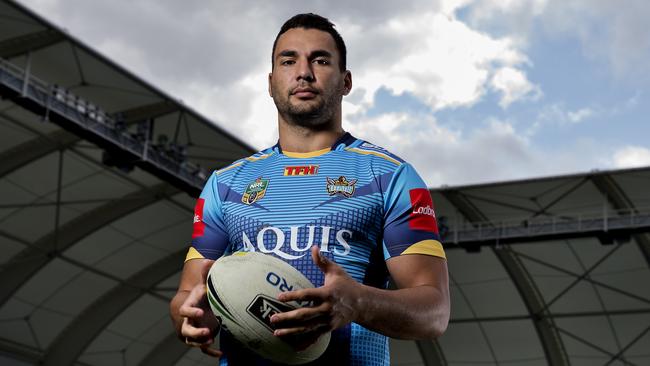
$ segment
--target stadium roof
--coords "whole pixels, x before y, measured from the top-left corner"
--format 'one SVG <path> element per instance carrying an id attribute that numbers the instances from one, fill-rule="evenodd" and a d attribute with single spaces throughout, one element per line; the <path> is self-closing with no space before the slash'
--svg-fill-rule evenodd
<path id="1" fill-rule="evenodd" d="M 193 201 L 205 172 L 251 153 L 252 149 L 175 99 L 156 89 L 27 9 L 9 0 L 0 2 L 0 223 L 0 364 L 89 365 L 190 365 L 215 363 L 194 349 L 189 350 L 174 337 L 168 316 L 168 302 L 175 291 L 190 231 Z M 650 237 L 650 167 L 458 187 L 447 187 L 431 190 L 446 243 L 451 278 L 452 319 L 447 333 L 437 342 L 392 341 L 393 365 L 477 365 L 490 364 L 539 365 L 650 364 Z"/>

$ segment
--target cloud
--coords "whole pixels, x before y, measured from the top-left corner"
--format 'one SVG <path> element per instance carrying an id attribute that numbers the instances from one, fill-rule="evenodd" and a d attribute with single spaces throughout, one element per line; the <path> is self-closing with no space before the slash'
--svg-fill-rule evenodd
<path id="1" fill-rule="evenodd" d="M 589 108 L 582 108 L 576 111 L 569 111 L 567 112 L 567 116 L 568 120 L 574 123 L 578 123 L 591 116 L 595 113 L 594 112 L 593 110 Z"/>
<path id="2" fill-rule="evenodd" d="M 442 126 L 430 114 L 388 113 L 370 118 L 360 119 L 346 126 L 352 133 L 366 140 L 384 147 L 411 163 L 418 171 L 429 186 L 450 185 L 484 181 L 488 176 L 490 180 L 503 180 L 538 175 L 550 171 L 550 167 L 535 151 L 528 140 L 517 133 L 511 123 L 494 119 L 489 119 L 482 122 L 481 126 L 468 134 Z"/>
<path id="3" fill-rule="evenodd" d="M 474 28 L 496 34 L 504 34 L 511 35 L 521 42 L 526 43 L 534 32 L 543 30 L 546 35 L 564 40 L 577 39 L 580 43 L 583 54 L 596 63 L 605 63 L 614 77 L 636 82 L 640 80 L 647 81 L 650 70 L 650 34 L 647 30 L 647 20 L 650 15 L 650 2 L 643 0 L 631 0 L 622 2 L 600 0 L 477 0 L 466 7 L 468 23 Z"/>
<path id="4" fill-rule="evenodd" d="M 413 1 L 404 4 L 388 0 L 349 2 L 312 1 L 307 4 L 290 1 L 186 2 L 145 0 L 134 3 L 130 12 L 124 12 L 122 4 L 109 1 L 86 1 L 24 0 L 28 4 L 117 62 L 172 94 L 252 145 L 261 148 L 275 144 L 277 137 L 277 113 L 266 88 L 271 46 L 276 31 L 284 20 L 297 12 L 312 11 L 325 15 L 336 23 L 348 46 L 348 64 L 353 73 L 354 89 L 344 100 L 344 127 L 360 137 L 386 147 L 414 164 L 430 185 L 453 184 L 515 178 L 587 169 L 603 153 L 595 146 L 568 146 L 562 151 L 539 151 L 530 131 L 518 131 L 514 120 L 487 118 L 470 122 L 473 127 L 466 130 L 455 129 L 439 122 L 439 112 L 471 107 L 493 95 L 502 109 L 511 108 L 513 103 L 539 100 L 544 92 L 528 74 L 533 65 L 526 54 L 530 35 L 538 21 L 548 28 L 556 23 L 563 25 L 549 31 L 561 36 L 583 26 L 569 22 L 587 2 L 577 0 L 564 19 L 560 9 L 571 6 L 552 0 L 474 0 Z M 584 123 L 600 113 L 598 107 L 567 108 L 562 101 L 542 108 L 535 125 Z M 385 114 L 368 116 L 368 111 L 377 111 L 375 93 L 381 89 L 416 98 L 430 109 L 426 111 L 378 109 Z M 580 34 L 585 43 L 598 35 Z M 605 27 L 610 34 L 615 31 L 608 23 Z M 600 1 L 594 7 L 607 8 Z"/>
<path id="5" fill-rule="evenodd" d="M 353 61 L 358 67 L 353 72 L 357 84 L 362 85 L 366 91 L 364 102 L 370 105 L 375 91 L 383 87 L 398 95 L 407 91 L 428 105 L 433 111 L 447 108 L 467 107 L 476 103 L 486 94 L 491 75 L 496 75 L 491 87 L 504 95 L 505 105 L 526 97 L 538 90 L 527 79 L 521 67 L 528 64 L 528 60 L 512 39 L 505 37 L 496 39 L 472 29 L 452 16 L 422 11 L 392 19 L 386 23 L 353 32 L 348 42 L 351 50 L 358 49 Z M 376 44 L 382 44 L 381 50 L 377 51 Z M 374 45 L 371 49 L 366 45 Z"/>
<path id="6" fill-rule="evenodd" d="M 506 108 L 512 103 L 517 100 L 526 99 L 536 100 L 540 98 L 542 94 L 541 89 L 537 86 L 528 81 L 524 73 L 520 70 L 510 67 L 503 67 L 496 71 L 490 82 L 491 87 L 502 94 L 499 104 L 502 108 Z"/>
<path id="7" fill-rule="evenodd" d="M 644 147 L 638 146 L 628 146 L 621 148 L 614 152 L 613 157 L 611 164 L 616 168 L 625 168 L 646 166 L 650 166 L 650 149 Z"/>
<path id="8" fill-rule="evenodd" d="M 559 127 L 582 123 L 589 119 L 604 113 L 600 107 L 583 107 L 573 110 L 567 109 L 564 103 L 554 103 L 541 106 L 534 121 L 528 128 L 525 133 L 528 136 L 533 136 L 541 129 L 548 126 Z"/>

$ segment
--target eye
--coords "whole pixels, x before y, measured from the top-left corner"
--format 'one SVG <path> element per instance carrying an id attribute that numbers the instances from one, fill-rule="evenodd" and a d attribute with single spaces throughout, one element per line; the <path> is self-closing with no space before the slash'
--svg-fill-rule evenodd
<path id="1" fill-rule="evenodd" d="M 318 58 L 313 61 L 314 62 L 319 65 L 329 65 L 330 63 L 331 62 L 327 59 L 323 58 Z"/>
<path id="2" fill-rule="evenodd" d="M 285 59 L 280 62 L 281 65 L 287 66 L 295 64 L 295 61 L 292 59 Z"/>

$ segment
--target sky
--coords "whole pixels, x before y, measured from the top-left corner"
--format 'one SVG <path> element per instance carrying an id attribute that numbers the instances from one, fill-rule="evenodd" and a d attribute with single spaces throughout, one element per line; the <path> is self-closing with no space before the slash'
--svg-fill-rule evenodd
<path id="1" fill-rule="evenodd" d="M 269 1 L 139 0 L 135 1 L 93 0 L 18 0 L 22 3 L 112 60 L 184 103 L 259 150 L 277 142 L 277 113 L 266 88 L 273 40 L 283 22 L 296 13 L 314 12 L 329 18 L 343 36 L 348 50 L 348 69 L 352 72 L 353 90 L 343 101 L 343 128 L 357 137 L 382 146 L 414 165 L 429 187 L 461 185 L 650 165 L 650 33 L 646 27 L 650 14 L 649 0 L 474 0 L 404 1 L 380 0 L 358 1 Z"/>

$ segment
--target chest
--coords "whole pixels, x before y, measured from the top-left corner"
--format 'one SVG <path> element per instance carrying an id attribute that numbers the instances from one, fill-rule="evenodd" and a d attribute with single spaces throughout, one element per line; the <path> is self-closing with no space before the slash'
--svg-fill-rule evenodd
<path id="1" fill-rule="evenodd" d="M 311 245 L 319 245 L 322 251 L 345 256 L 359 248 L 375 246 L 382 227 L 383 209 L 382 195 L 372 171 L 367 165 L 351 162 L 306 162 L 300 163 L 271 162 L 244 169 L 230 180 L 228 194 L 223 205 L 223 216 L 231 241 L 235 247 L 251 247 L 256 250 L 271 252 L 286 259 L 302 256 Z"/>

